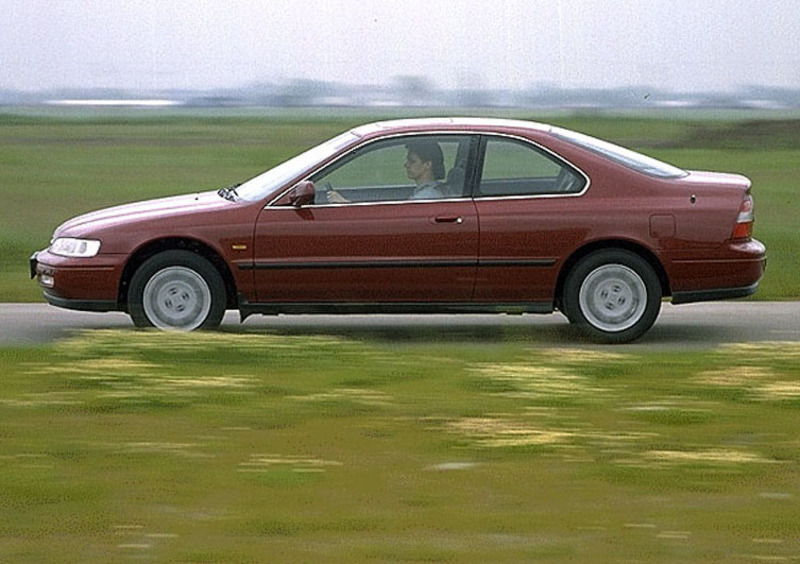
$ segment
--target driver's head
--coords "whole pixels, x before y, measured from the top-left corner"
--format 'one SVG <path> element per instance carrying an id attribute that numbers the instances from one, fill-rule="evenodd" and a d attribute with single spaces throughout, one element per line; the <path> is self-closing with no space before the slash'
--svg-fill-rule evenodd
<path id="1" fill-rule="evenodd" d="M 405 166 L 409 178 L 419 181 L 430 180 L 440 180 L 445 178 L 445 171 L 443 154 L 439 144 L 433 141 L 420 140 L 410 142 L 405 146 L 408 152 Z"/>

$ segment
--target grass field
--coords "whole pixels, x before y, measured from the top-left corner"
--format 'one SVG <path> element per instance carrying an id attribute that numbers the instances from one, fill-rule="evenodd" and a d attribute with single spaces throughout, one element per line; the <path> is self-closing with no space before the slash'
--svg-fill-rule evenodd
<path id="1" fill-rule="evenodd" d="M 246 179 L 351 126 L 375 119 L 379 116 L 305 114 L 264 117 L 227 117 L 201 114 L 138 118 L 128 113 L 119 115 L 79 117 L 0 115 L 0 200 L 3 204 L 0 226 L 0 301 L 41 301 L 40 291 L 27 277 L 27 259 L 32 252 L 46 246 L 54 227 L 71 216 L 102 207 L 164 195 L 213 189 Z M 621 143 L 686 168 L 739 172 L 753 179 L 757 214 L 756 235 L 768 245 L 769 269 L 756 299 L 793 299 L 800 296 L 800 261 L 797 257 L 797 211 L 800 207 L 800 191 L 796 189 L 800 163 L 800 121 L 771 119 L 758 121 L 646 119 L 637 117 L 584 117 L 520 115 L 516 116 L 550 122 Z"/>
<path id="2" fill-rule="evenodd" d="M 0 562 L 15 562 L 548 562 L 788 562 L 800 560 L 800 348 L 797 343 L 764 343 L 665 353 L 636 347 L 583 349 L 546 347 L 526 333 L 500 330 L 450 335 L 421 331 L 379 335 L 347 332 L 324 335 L 277 335 L 258 330 L 186 334 L 91 330 L 47 347 L 0 349 Z M 214 189 L 251 176 L 344 129 L 376 116 L 172 116 L 137 119 L 124 116 L 0 116 L 0 301 L 41 300 L 38 288 L 26 277 L 29 253 L 46 245 L 53 228 L 68 217 L 99 207 L 168 194 Z M 757 211 L 756 235 L 769 246 L 769 268 L 757 299 L 796 299 L 800 267 L 796 257 L 800 123 L 781 120 L 681 120 L 557 115 L 540 119 L 619 142 L 683 167 L 740 172 L 753 179 Z"/>
<path id="3" fill-rule="evenodd" d="M 800 428 L 800 348 L 797 343 L 764 343 L 674 354 L 642 350 L 546 348 L 512 337 L 477 339 L 467 345 L 423 334 L 392 342 L 339 335 L 278 336 L 265 333 L 164 334 L 123 331 L 94 331 L 46 348 L 0 350 L 0 560 L 4 562 L 479 562 L 567 561 L 588 562 L 785 562 L 800 560 Z"/>

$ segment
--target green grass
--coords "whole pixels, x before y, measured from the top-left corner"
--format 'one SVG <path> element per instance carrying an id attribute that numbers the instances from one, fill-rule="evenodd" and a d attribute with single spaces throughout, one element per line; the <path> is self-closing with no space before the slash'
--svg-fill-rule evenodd
<path id="1" fill-rule="evenodd" d="M 800 475 L 799 468 L 800 350 L 797 343 L 762 343 L 675 354 L 628 348 L 585 350 L 541 347 L 518 339 L 480 340 L 468 345 L 417 336 L 400 343 L 329 336 L 278 336 L 263 332 L 176 334 L 96 330 L 46 348 L 0 349 L 0 556 L 3 562 L 123 562 L 133 560 L 168 562 L 324 562 L 719 561 L 792 561 L 800 558 Z"/>
<path id="2" fill-rule="evenodd" d="M 55 226 L 72 216 L 106 206 L 165 195 L 214 189 L 248 178 L 353 125 L 380 118 L 373 116 L 315 114 L 265 117 L 219 117 L 195 115 L 136 118 L 131 114 L 64 119 L 57 116 L 0 115 L 0 198 L 3 203 L 0 225 L 0 301 L 40 301 L 40 289 L 28 279 L 26 261 L 32 252 L 46 246 Z M 685 121 L 631 117 L 517 115 L 522 118 L 546 121 L 615 141 L 686 168 L 739 172 L 753 179 L 757 214 L 756 235 L 768 245 L 769 269 L 756 299 L 794 299 L 800 296 L 800 262 L 796 257 L 796 211 L 800 206 L 800 191 L 796 190 L 800 149 L 800 130 L 796 120 L 728 121 L 721 120 Z"/>

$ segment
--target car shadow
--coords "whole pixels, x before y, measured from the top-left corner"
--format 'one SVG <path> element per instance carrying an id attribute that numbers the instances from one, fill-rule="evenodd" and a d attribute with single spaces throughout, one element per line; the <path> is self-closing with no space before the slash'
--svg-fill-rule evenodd
<path id="1" fill-rule="evenodd" d="M 488 316 L 476 322 L 465 321 L 456 316 L 433 320 L 425 316 L 404 316 L 397 318 L 377 316 L 373 319 L 368 316 L 359 316 L 358 320 L 345 317 L 319 319 L 309 315 L 306 319 L 287 319 L 283 324 L 280 319 L 266 323 L 220 326 L 221 331 L 233 333 L 262 334 L 295 336 L 306 335 L 330 335 L 348 339 L 387 343 L 447 343 L 478 342 L 482 343 L 527 342 L 546 344 L 568 343 L 578 337 L 578 333 L 565 320 L 536 324 L 526 323 L 519 318 L 507 319 L 496 316 Z"/>
<path id="2" fill-rule="evenodd" d="M 271 318 L 267 321 L 239 325 L 225 324 L 219 329 L 224 332 L 243 334 L 261 334 L 294 336 L 313 335 L 327 335 L 362 341 L 385 343 L 428 344 L 443 343 L 482 343 L 486 344 L 514 342 L 545 346 L 578 346 L 586 348 L 655 349 L 694 349 L 713 348 L 724 343 L 748 342 L 754 340 L 754 336 L 744 328 L 715 324 L 679 323 L 674 320 L 660 320 L 642 337 L 631 343 L 616 345 L 601 344 L 587 339 L 560 315 L 550 316 L 479 316 L 476 321 L 465 320 L 458 316 L 444 316 L 434 319 L 424 316 L 360 316 L 356 318 L 329 316 L 297 316 L 293 318 Z"/>

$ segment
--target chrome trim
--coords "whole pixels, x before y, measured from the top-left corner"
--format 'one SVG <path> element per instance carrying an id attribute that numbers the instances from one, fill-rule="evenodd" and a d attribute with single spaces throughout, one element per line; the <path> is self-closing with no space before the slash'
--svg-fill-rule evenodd
<path id="1" fill-rule="evenodd" d="M 404 203 L 418 203 L 472 201 L 484 201 L 578 197 L 583 196 L 588 190 L 591 184 L 591 179 L 580 167 L 541 144 L 528 138 L 513 134 L 490 131 L 433 130 L 422 132 L 410 132 L 392 134 L 375 138 L 365 143 L 356 145 L 348 149 L 338 157 L 326 162 L 289 186 L 265 205 L 263 209 L 276 208 L 273 204 L 284 196 L 299 183 L 308 180 L 321 169 L 335 164 L 357 150 L 376 142 L 402 137 L 433 136 L 439 135 L 499 137 L 517 140 L 540 149 L 576 171 L 585 179 L 585 184 L 581 192 L 564 194 L 520 195 L 506 196 L 490 196 L 484 197 L 472 195 L 464 198 L 446 198 L 426 200 L 415 200 L 411 199 L 374 202 L 353 202 L 314 204 L 303 206 L 303 209 L 326 207 L 383 205 L 394 205 Z M 536 130 L 540 132 L 548 132 L 552 130 Z M 283 206 L 277 209 L 288 209 Z"/>
<path id="2" fill-rule="evenodd" d="M 424 204 L 450 202 L 472 202 L 473 198 L 462 198 L 423 199 L 389 200 L 385 201 L 365 202 L 345 202 L 335 203 L 313 204 L 302 206 L 302 209 L 333 208 L 340 207 L 360 207 L 389 205 L 391 206 L 403 204 Z M 298 209 L 290 206 L 268 206 L 263 209 L 281 210 Z"/>
<path id="3" fill-rule="evenodd" d="M 472 198 L 476 203 L 480 202 L 504 200 L 516 200 L 539 199 L 566 198 L 575 197 L 579 197 L 585 194 L 586 190 L 584 190 L 579 193 L 561 194 L 550 194 L 528 195 L 489 196 L 479 196 Z"/>

